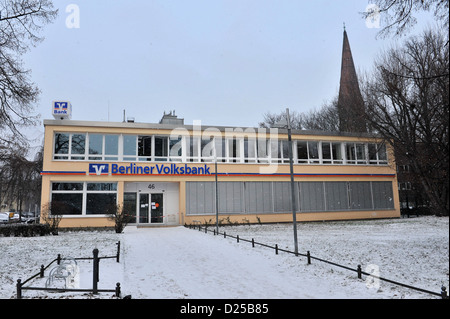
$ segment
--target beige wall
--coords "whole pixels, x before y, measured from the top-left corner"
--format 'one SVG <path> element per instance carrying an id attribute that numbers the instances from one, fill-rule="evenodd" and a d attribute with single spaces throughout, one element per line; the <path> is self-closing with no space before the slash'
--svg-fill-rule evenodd
<path id="1" fill-rule="evenodd" d="M 394 210 L 378 211 L 357 211 L 339 212 L 297 213 L 297 221 L 332 220 L 377 218 L 400 217 L 400 213 L 395 165 L 392 150 L 388 147 L 389 159 L 389 165 L 314 165 L 310 164 L 300 165 L 294 165 L 294 174 L 308 174 L 308 176 L 296 176 L 295 181 L 391 181 L 394 195 Z M 179 183 L 179 224 L 190 224 L 196 221 L 204 222 L 212 219 L 215 223 L 215 215 L 195 216 L 185 216 L 186 198 L 185 181 L 214 181 L 214 174 L 209 176 L 180 175 L 174 176 L 165 175 L 139 176 L 115 175 L 117 176 L 63 175 L 48 173 L 42 175 L 42 210 L 50 200 L 51 192 L 50 188 L 53 181 L 88 182 L 93 181 L 97 182 L 101 181 L 118 182 L 118 204 L 123 203 L 124 182 L 174 182 Z M 43 172 L 76 171 L 89 172 L 89 161 L 56 161 L 52 159 L 53 153 L 53 142 L 54 132 L 86 132 L 136 134 L 170 134 L 171 130 L 160 130 L 140 128 L 128 128 L 46 125 L 45 134 Z M 245 173 L 275 173 L 290 174 L 289 164 L 268 165 L 254 164 L 234 164 L 218 163 L 218 173 L 243 173 L 239 176 L 219 176 L 219 181 L 290 181 L 290 176 L 245 176 Z M 61 227 L 112 226 L 112 222 L 103 217 L 79 216 L 75 217 L 63 218 L 60 224 Z M 264 222 L 287 222 L 292 221 L 292 214 L 252 214 L 248 215 L 229 215 L 231 220 L 239 223 L 248 221 L 254 223 L 258 222 L 257 215 Z M 373 142 L 374 139 L 338 136 L 302 135 L 293 137 L 293 139 L 331 141 L 350 141 Z M 355 176 L 355 174 L 394 175 L 392 176 Z M 189 167 L 202 166 L 206 163 L 189 163 Z M 207 164 L 211 172 L 214 173 L 214 164 Z M 341 176 L 323 176 L 323 174 L 341 174 Z M 155 163 L 139 163 L 134 164 L 143 166 Z M 287 135 L 279 135 L 279 139 L 287 139 Z M 219 219 L 229 216 L 220 214 Z M 128 165 L 125 161 L 121 165 Z"/>

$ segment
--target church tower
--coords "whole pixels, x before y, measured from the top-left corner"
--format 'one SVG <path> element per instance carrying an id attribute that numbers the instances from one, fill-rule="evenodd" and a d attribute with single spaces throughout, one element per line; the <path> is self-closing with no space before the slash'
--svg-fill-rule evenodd
<path id="1" fill-rule="evenodd" d="M 341 72 L 339 95 L 338 100 L 339 128 L 341 132 L 367 132 L 367 127 L 364 112 L 364 104 L 360 90 L 351 51 L 346 31 L 344 26 Z"/>

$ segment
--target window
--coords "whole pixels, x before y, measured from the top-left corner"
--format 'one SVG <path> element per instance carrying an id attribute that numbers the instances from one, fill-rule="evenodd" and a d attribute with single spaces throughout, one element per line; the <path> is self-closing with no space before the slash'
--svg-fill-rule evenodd
<path id="1" fill-rule="evenodd" d="M 319 163 L 319 143 L 317 142 L 308 141 L 308 151 L 309 163 Z"/>
<path id="2" fill-rule="evenodd" d="M 344 159 L 343 153 L 342 150 L 342 143 L 337 142 L 333 142 L 332 144 L 331 142 L 332 156 L 333 164 L 342 164 Z"/>
<path id="3" fill-rule="evenodd" d="M 204 162 L 213 162 L 214 158 L 214 140 L 213 136 L 208 138 L 202 138 L 201 141 L 201 160 Z"/>
<path id="4" fill-rule="evenodd" d="M 123 160 L 126 161 L 136 161 L 137 151 L 137 136 L 133 135 L 123 135 L 122 139 L 123 147 Z"/>
<path id="5" fill-rule="evenodd" d="M 305 141 L 297 141 L 297 153 L 298 163 L 308 163 L 308 153 L 307 142 Z"/>
<path id="6" fill-rule="evenodd" d="M 182 150 L 182 137 L 173 137 L 169 138 L 169 156 L 171 161 L 174 161 L 181 162 Z"/>
<path id="7" fill-rule="evenodd" d="M 270 141 L 271 140 L 258 138 L 256 141 L 256 148 L 257 148 L 256 152 L 259 164 L 260 163 L 269 163 L 270 160 L 269 155 L 269 146 Z"/>
<path id="8" fill-rule="evenodd" d="M 369 144 L 368 145 L 369 164 L 373 164 L 378 165 L 387 164 L 386 144 L 371 144 L 373 143 Z"/>
<path id="9" fill-rule="evenodd" d="M 138 152 L 139 160 L 142 161 L 151 161 L 152 149 L 152 136 L 138 136 Z"/>
<path id="10" fill-rule="evenodd" d="M 72 134 L 71 137 L 71 159 L 74 160 L 84 160 L 85 158 L 85 150 L 86 138 L 86 134 Z"/>
<path id="11" fill-rule="evenodd" d="M 226 160 L 226 148 L 225 139 L 217 137 L 215 137 L 214 140 L 214 146 L 215 152 L 217 159 L 218 162 L 225 162 Z"/>
<path id="12" fill-rule="evenodd" d="M 105 151 L 105 160 L 108 161 L 117 161 L 118 159 L 118 135 L 105 135 L 104 137 Z"/>
<path id="13" fill-rule="evenodd" d="M 117 201 L 117 183 L 87 183 L 86 200 L 86 215 L 102 215 L 106 214 L 112 210 L 110 209 L 114 209 Z"/>
<path id="14" fill-rule="evenodd" d="M 51 204 L 50 208 L 53 215 L 82 215 L 83 191 L 83 183 L 63 183 L 59 182 L 57 183 L 52 183 L 52 189 Z"/>
<path id="15" fill-rule="evenodd" d="M 103 148 L 103 135 L 99 134 L 89 134 L 89 160 L 102 160 Z"/>
<path id="16" fill-rule="evenodd" d="M 366 153 L 365 148 L 365 144 L 356 143 L 355 145 L 356 155 L 357 164 L 367 164 Z"/>
<path id="17" fill-rule="evenodd" d="M 331 143 L 327 142 L 322 142 L 322 163 L 325 164 L 331 164 L 332 162 L 332 158 Z"/>
<path id="18" fill-rule="evenodd" d="M 187 161 L 192 162 L 199 162 L 200 158 L 200 138 L 198 137 L 189 137 L 187 138 L 188 144 Z"/>
<path id="19" fill-rule="evenodd" d="M 319 142 L 315 141 L 297 141 L 297 155 L 298 163 L 305 163 L 316 164 L 320 163 L 319 150 Z"/>
<path id="20" fill-rule="evenodd" d="M 245 137 L 244 140 L 244 159 L 245 163 L 255 163 L 256 161 L 256 140 L 254 139 L 250 139 L 247 137 Z"/>
<path id="21" fill-rule="evenodd" d="M 69 149 L 69 145 L 70 135 L 66 133 L 57 133 L 55 134 L 54 155 L 54 159 L 68 159 Z"/>
<path id="22" fill-rule="evenodd" d="M 321 143 L 322 147 L 322 163 L 325 164 L 342 164 L 343 162 L 342 152 L 341 147 L 342 143 L 336 142 L 323 142 Z"/>
<path id="23" fill-rule="evenodd" d="M 167 161 L 168 159 L 168 148 L 169 150 L 168 143 L 168 137 L 166 136 L 156 136 L 154 137 L 155 143 L 155 161 Z"/>
<path id="24" fill-rule="evenodd" d="M 52 182 L 51 203 L 51 212 L 63 215 L 103 215 L 107 213 L 109 209 L 114 208 L 117 202 L 117 183 L 92 183 Z"/>
<path id="25" fill-rule="evenodd" d="M 231 138 L 227 140 L 228 144 L 228 157 L 230 162 L 240 162 L 241 151 L 240 148 L 240 142 L 241 140 L 237 138 Z"/>
<path id="26" fill-rule="evenodd" d="M 85 156 L 86 134 L 81 134 L 59 133 L 55 133 L 54 150 L 54 160 L 84 160 Z"/>

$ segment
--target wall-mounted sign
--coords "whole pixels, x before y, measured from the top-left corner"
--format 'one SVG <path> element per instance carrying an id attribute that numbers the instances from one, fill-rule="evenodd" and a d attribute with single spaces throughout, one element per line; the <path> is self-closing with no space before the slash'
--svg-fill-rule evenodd
<path id="1" fill-rule="evenodd" d="M 211 175 L 210 167 L 205 164 L 200 166 L 191 166 L 187 164 L 177 164 L 173 163 L 169 164 L 155 164 L 142 166 L 134 163 L 125 165 L 104 163 L 100 164 L 94 163 L 89 163 L 89 175 L 164 175 Z"/>

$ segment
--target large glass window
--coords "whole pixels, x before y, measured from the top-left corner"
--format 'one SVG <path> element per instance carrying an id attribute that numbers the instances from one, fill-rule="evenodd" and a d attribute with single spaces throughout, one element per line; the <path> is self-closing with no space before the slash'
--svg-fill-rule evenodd
<path id="1" fill-rule="evenodd" d="M 104 215 L 114 209 L 117 202 L 117 183 L 95 183 L 63 182 L 52 182 L 51 207 L 51 212 L 63 215 Z"/>

